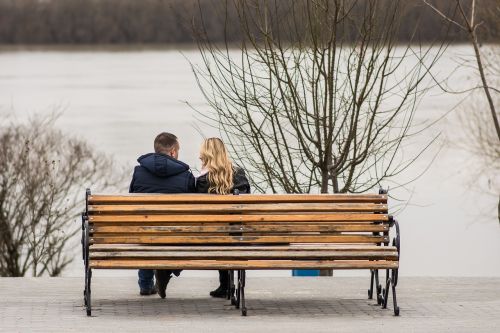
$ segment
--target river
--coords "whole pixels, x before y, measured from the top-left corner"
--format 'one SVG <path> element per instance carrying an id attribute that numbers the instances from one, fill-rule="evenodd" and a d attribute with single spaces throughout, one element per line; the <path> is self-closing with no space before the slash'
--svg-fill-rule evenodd
<path id="1" fill-rule="evenodd" d="M 56 125 L 67 132 L 87 140 L 103 151 L 114 156 L 117 162 L 132 170 L 138 156 L 151 151 L 154 136 L 161 131 L 170 131 L 177 134 L 181 143 L 180 158 L 195 168 L 199 168 L 198 151 L 203 136 L 195 129 L 198 124 L 206 136 L 217 135 L 217 131 L 195 121 L 193 111 L 185 102 L 204 108 L 203 98 L 197 86 L 188 61 L 199 62 L 200 58 L 195 49 L 0 49 L 0 113 L 22 120 L 32 113 L 47 113 L 57 109 L 64 111 Z M 428 168 L 424 174 L 407 186 L 392 193 L 405 204 L 393 200 L 388 207 L 400 207 L 396 213 L 402 232 L 401 276 L 500 276 L 500 226 L 495 215 L 499 195 L 489 195 L 485 190 L 491 177 L 477 171 L 481 166 L 469 152 L 452 144 L 463 139 L 460 135 L 462 128 L 453 109 L 462 97 L 443 93 L 436 87 L 429 92 L 418 106 L 416 121 L 439 121 L 412 141 L 408 149 L 416 151 L 431 138 L 440 134 L 436 142 L 411 168 L 398 182 L 402 183 Z M 470 54 L 473 50 L 464 44 L 449 48 L 439 63 L 439 75 L 453 72 L 453 88 L 462 89 L 474 85 L 474 69 L 463 66 L 455 70 L 457 57 Z M 62 275 L 66 276 L 81 276 L 83 272 L 79 247 L 75 245 L 75 260 Z M 132 275 L 136 272 L 110 271 L 96 273 L 100 275 Z M 290 272 L 255 272 L 259 275 L 289 275 Z M 185 272 L 186 275 L 206 275 L 215 276 L 215 272 Z M 342 275 L 359 273 L 341 272 Z"/>

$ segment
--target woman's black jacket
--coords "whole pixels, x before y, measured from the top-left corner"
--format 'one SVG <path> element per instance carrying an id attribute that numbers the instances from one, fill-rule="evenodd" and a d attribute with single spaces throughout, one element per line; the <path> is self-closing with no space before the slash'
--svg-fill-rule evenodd
<path id="1" fill-rule="evenodd" d="M 245 173 L 244 169 L 236 166 L 233 175 L 233 187 L 230 192 L 232 193 L 236 190 L 243 194 L 250 194 L 250 185 Z M 208 179 L 208 174 L 204 174 L 197 178 L 196 179 L 196 193 L 208 193 L 210 186 Z"/>

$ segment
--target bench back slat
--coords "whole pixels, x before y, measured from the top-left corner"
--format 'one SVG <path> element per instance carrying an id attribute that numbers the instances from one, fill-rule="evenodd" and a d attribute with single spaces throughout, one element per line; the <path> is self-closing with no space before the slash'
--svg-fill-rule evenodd
<path id="1" fill-rule="evenodd" d="M 99 252 L 122 252 L 127 251 L 136 252 L 152 251 L 150 252 L 165 251 L 174 251 L 178 252 L 187 251 L 198 251 L 206 253 L 214 251 L 235 251 L 244 249 L 254 251 L 263 251 L 267 252 L 276 251 L 291 251 L 295 252 L 306 251 L 348 251 L 352 252 L 361 251 L 384 251 L 391 250 L 396 251 L 396 247 L 388 246 L 364 245 L 361 247 L 351 244 L 301 244 L 279 245 L 274 245 L 270 246 L 266 245 L 245 245 L 233 246 L 229 245 L 225 246 L 187 245 L 179 246 L 172 245 L 164 246 L 154 245 L 156 246 L 140 245 L 108 244 L 96 244 L 92 246 L 92 250 Z"/>
<path id="2" fill-rule="evenodd" d="M 197 203 L 216 203 L 220 202 L 227 203 L 276 203 L 274 202 L 285 203 L 318 202 L 335 203 L 387 203 L 387 195 L 371 194 L 287 194 L 231 195 L 222 196 L 218 195 L 180 194 L 168 195 L 170 194 L 143 194 L 135 193 L 133 194 L 111 195 L 90 195 L 88 198 L 90 205 L 113 204 L 139 204 L 143 203 L 148 204 Z"/>
<path id="3" fill-rule="evenodd" d="M 151 259 L 203 259 L 226 260 L 230 259 L 247 258 L 250 260 L 263 259 L 306 259 L 310 260 L 317 259 L 358 260 L 362 259 L 367 260 L 373 259 L 380 260 L 398 260 L 398 252 L 394 249 L 393 250 L 379 251 L 306 251 L 257 251 L 245 250 L 223 251 L 211 251 L 209 254 L 198 251 L 159 251 L 155 252 L 145 251 L 139 251 L 133 252 L 129 251 L 113 252 L 91 252 L 91 259 L 132 259 L 130 258 Z"/>
<path id="4" fill-rule="evenodd" d="M 387 236 L 345 235 L 325 235 L 319 234 L 317 235 L 284 235 L 262 236 L 204 236 L 200 235 L 190 236 L 138 236 L 134 235 L 122 236 L 109 236 L 105 237 L 99 236 L 91 236 L 91 244 L 187 244 L 246 244 L 285 243 L 372 243 L 376 244 L 390 241 Z"/>
<path id="5" fill-rule="evenodd" d="M 180 234 L 184 233 L 188 234 L 199 233 L 242 233 L 246 234 L 255 233 L 277 233 L 300 232 L 373 232 L 384 232 L 389 230 L 389 226 L 382 224 L 319 224 L 311 225 L 294 223 L 296 224 L 253 224 L 229 225 L 225 224 L 219 225 L 212 224 L 208 225 L 198 224 L 200 225 L 168 225 L 156 226 L 132 225 L 128 224 L 122 225 L 96 225 L 92 227 L 91 232 L 105 234 L 109 233 L 118 234 L 122 233 L 127 234 Z"/>
<path id="6" fill-rule="evenodd" d="M 185 214 L 181 215 L 175 214 L 151 215 L 145 214 L 137 215 L 133 214 L 129 215 L 93 215 L 94 213 L 90 211 L 91 215 L 89 221 L 96 224 L 109 222 L 138 223 L 166 223 L 170 222 L 177 223 L 202 223 L 238 222 L 242 223 L 261 222 L 306 222 L 310 223 L 315 222 L 366 222 L 370 223 L 375 222 L 388 222 L 388 214 L 373 213 L 369 212 L 363 213 L 341 213 L 331 214 L 331 212 L 326 214 L 313 212 L 305 215 L 300 213 L 288 214 L 283 213 L 279 214 L 226 214 L 222 215 L 216 214 L 209 214 L 197 215 Z"/>
<path id="7" fill-rule="evenodd" d="M 206 203 L 194 204 L 190 204 L 174 204 L 148 205 L 144 204 L 130 205 L 89 205 L 89 212 L 96 214 L 118 213 L 155 214 L 180 213 L 200 214 L 213 213 L 223 214 L 246 213 L 252 213 L 257 212 L 264 213 L 285 212 L 289 213 L 296 212 L 374 212 L 387 213 L 387 204 L 359 203 L 265 203 L 261 204 L 239 203 Z"/>

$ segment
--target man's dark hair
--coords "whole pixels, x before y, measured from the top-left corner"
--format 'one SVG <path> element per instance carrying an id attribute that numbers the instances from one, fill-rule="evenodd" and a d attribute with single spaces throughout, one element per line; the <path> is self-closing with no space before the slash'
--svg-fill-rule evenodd
<path id="1" fill-rule="evenodd" d="M 168 154 L 173 149 L 178 147 L 178 141 L 176 136 L 170 133 L 164 132 L 163 132 L 158 135 L 157 136 L 154 141 L 154 149 L 156 153 L 163 153 Z"/>

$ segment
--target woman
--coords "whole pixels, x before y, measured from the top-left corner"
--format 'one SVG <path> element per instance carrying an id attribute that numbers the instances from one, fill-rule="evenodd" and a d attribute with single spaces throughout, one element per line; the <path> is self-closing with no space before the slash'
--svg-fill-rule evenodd
<path id="1" fill-rule="evenodd" d="M 202 170 L 200 175 L 196 180 L 196 193 L 231 194 L 236 190 L 240 193 L 250 193 L 250 186 L 244 170 L 237 166 L 233 165 L 229 158 L 227 150 L 222 141 L 218 138 L 209 138 L 204 141 L 200 150 L 200 159 L 202 163 Z M 210 292 L 211 297 L 226 298 L 229 292 L 229 272 L 226 270 L 219 270 L 219 278 L 220 284 L 218 288 Z"/>

